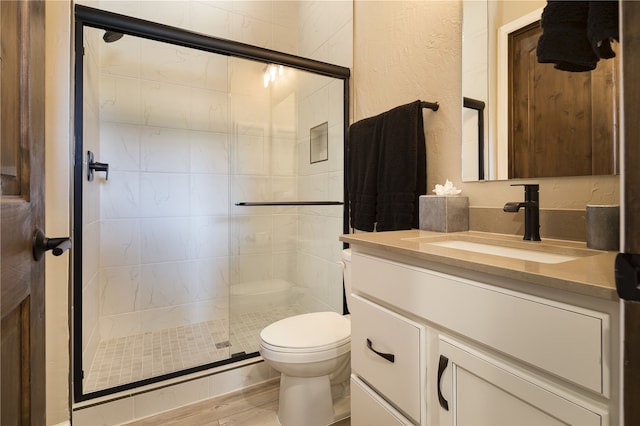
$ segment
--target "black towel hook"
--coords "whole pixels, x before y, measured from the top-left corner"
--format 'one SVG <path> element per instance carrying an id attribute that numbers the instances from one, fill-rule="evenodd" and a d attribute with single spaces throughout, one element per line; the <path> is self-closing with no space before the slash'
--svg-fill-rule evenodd
<path id="1" fill-rule="evenodd" d="M 425 108 L 430 109 L 434 111 L 437 111 L 439 108 L 439 104 L 436 102 L 432 102 L 422 101 L 421 100 L 420 105 L 423 109 Z"/>

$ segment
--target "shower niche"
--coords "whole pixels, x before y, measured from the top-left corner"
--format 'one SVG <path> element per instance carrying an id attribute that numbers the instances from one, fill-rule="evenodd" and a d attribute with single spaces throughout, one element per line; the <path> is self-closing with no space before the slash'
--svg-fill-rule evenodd
<path id="1" fill-rule="evenodd" d="M 73 351 L 74 401 L 83 401 L 258 356 L 258 332 L 269 323 L 294 314 L 330 310 L 342 313 L 343 299 L 339 235 L 345 231 L 344 155 L 349 69 L 104 11 L 76 5 L 73 218 Z M 309 129 L 327 122 L 327 159 L 313 164 Z M 265 74 L 273 64 L 280 70 L 266 85 Z M 95 171 L 90 181 L 86 172 Z"/>

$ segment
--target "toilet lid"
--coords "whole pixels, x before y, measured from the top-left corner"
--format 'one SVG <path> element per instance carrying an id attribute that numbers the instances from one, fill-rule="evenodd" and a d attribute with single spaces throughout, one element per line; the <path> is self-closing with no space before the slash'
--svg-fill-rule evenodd
<path id="1" fill-rule="evenodd" d="M 260 334 L 261 339 L 269 345 L 287 348 L 317 348 L 337 346 L 350 341 L 350 322 L 348 318 L 334 312 L 315 312 L 286 318 L 278 321 L 264 328 Z"/>

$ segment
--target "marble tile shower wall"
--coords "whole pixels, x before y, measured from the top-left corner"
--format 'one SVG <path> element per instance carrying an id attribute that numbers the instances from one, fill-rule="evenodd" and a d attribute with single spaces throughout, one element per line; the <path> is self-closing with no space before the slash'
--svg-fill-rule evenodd
<path id="1" fill-rule="evenodd" d="M 100 102 L 101 106 L 101 156 L 111 167 L 109 181 L 101 183 L 101 337 L 105 339 L 209 320 L 227 315 L 229 226 L 229 155 L 227 87 L 227 58 L 126 36 L 116 44 L 101 44 Z"/>
<path id="2" fill-rule="evenodd" d="M 232 154 L 232 204 L 241 201 L 291 201 L 297 199 L 296 131 L 295 126 L 296 105 L 295 94 L 287 96 L 296 85 L 295 73 L 290 71 L 280 78 L 276 87 L 266 91 L 256 76 L 261 76 L 265 65 L 242 63 L 242 69 L 234 68 L 232 73 L 231 92 L 236 94 L 231 102 L 235 121 L 235 133 Z M 295 207 L 244 207 L 232 206 L 232 245 L 231 292 L 235 292 L 234 285 L 255 282 L 265 282 L 273 278 L 294 282 L 293 268 L 297 246 L 297 216 Z M 246 78 L 239 78 L 246 72 Z M 269 99 L 263 96 L 269 92 Z"/>
<path id="3" fill-rule="evenodd" d="M 343 140 L 344 119 L 341 108 L 337 108 L 344 96 L 342 82 L 310 77 L 300 82 L 298 125 L 298 155 L 299 195 L 302 200 L 343 200 L 344 153 Z M 342 267 L 338 262 L 341 258 L 342 245 L 336 237 L 343 232 L 343 211 L 341 207 L 300 208 L 298 219 L 299 247 L 296 263 L 296 282 L 307 288 L 303 302 L 308 310 L 314 311 L 325 310 L 342 311 Z M 302 56 L 351 68 L 353 59 L 353 1 L 311 1 L 300 3 L 299 49 Z M 309 160 L 309 128 L 328 121 L 329 133 L 328 160 L 311 164 Z"/>
<path id="4" fill-rule="evenodd" d="M 301 85 L 300 102 L 298 152 L 298 176 L 299 198 L 306 201 L 321 200 L 342 201 L 344 197 L 343 186 L 344 155 L 343 142 L 343 123 L 342 110 L 334 105 L 339 105 L 343 95 L 341 82 L 320 79 L 308 79 Z M 337 239 L 343 228 L 343 206 L 315 206 L 300 208 L 298 217 L 299 245 L 296 263 L 297 273 L 295 281 L 307 289 L 303 302 L 306 309 L 311 311 L 330 310 L 342 312 L 342 268 L 337 262 L 341 259 L 341 244 Z M 329 126 L 327 161 L 310 163 L 310 154 L 309 129 L 323 123 L 327 122 Z"/>
<path id="5" fill-rule="evenodd" d="M 100 308 L 99 253 L 99 245 L 94 243 L 100 240 L 100 196 L 99 185 L 83 185 L 84 212 L 83 217 L 83 236 L 85 243 L 83 249 L 83 278 L 82 282 L 83 312 L 82 324 L 83 358 L 91 361 L 97 349 L 100 338 L 99 321 Z M 99 71 L 98 61 L 99 35 L 94 32 L 86 34 L 84 76 L 84 135 L 85 151 L 90 150 L 99 156 L 100 152 Z M 84 167 L 85 171 L 87 166 L 85 161 Z"/>
<path id="6" fill-rule="evenodd" d="M 292 195 L 297 184 L 292 174 L 267 179 L 255 171 L 270 159 L 261 154 L 270 154 L 287 171 L 295 168 L 289 161 L 292 135 L 285 130 L 275 142 L 272 154 L 265 125 L 269 118 L 270 104 L 264 96 L 264 89 L 254 77 L 264 70 L 249 69 L 246 74 L 230 65 L 227 58 L 127 37 L 114 44 L 100 46 L 101 160 L 111 165 L 109 182 L 101 182 L 101 227 L 103 248 L 100 254 L 100 326 L 102 339 L 227 316 L 229 283 L 252 278 L 239 276 L 244 271 L 258 271 L 252 251 L 262 243 L 262 232 L 253 233 L 254 245 L 241 234 L 230 240 L 229 204 L 241 199 L 260 200 L 242 192 L 248 187 L 250 193 L 266 186 L 275 192 Z M 297 5 L 289 2 L 157 2 L 152 9 L 147 2 L 104 2 L 104 7 L 116 12 L 296 54 Z M 266 235 L 275 236 L 275 243 L 290 240 L 291 223 L 297 223 L 295 215 L 286 212 L 272 216 L 245 216 L 251 224 L 242 232 L 250 232 L 266 220 L 271 223 Z M 263 258 L 270 274 L 282 272 L 277 265 L 293 265 L 286 250 Z M 230 254 L 250 254 L 246 261 L 230 262 Z M 295 123 L 287 122 L 278 126 L 291 132 Z M 254 150 L 256 141 L 265 143 L 262 150 Z M 237 200 L 230 200 L 230 191 L 235 191 Z M 233 97 L 226 93 L 234 88 Z"/>

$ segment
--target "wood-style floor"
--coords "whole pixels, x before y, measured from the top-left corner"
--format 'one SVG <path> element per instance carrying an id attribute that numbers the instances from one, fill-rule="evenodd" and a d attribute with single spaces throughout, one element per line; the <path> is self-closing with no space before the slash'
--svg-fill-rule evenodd
<path id="1" fill-rule="evenodd" d="M 277 416 L 279 385 L 279 379 L 275 379 L 262 384 L 254 386 L 232 393 L 192 404 L 154 416 L 128 423 L 127 426 L 153 426 L 162 425 L 185 426 L 280 426 Z M 350 426 L 350 418 L 335 423 L 335 426 Z"/>

